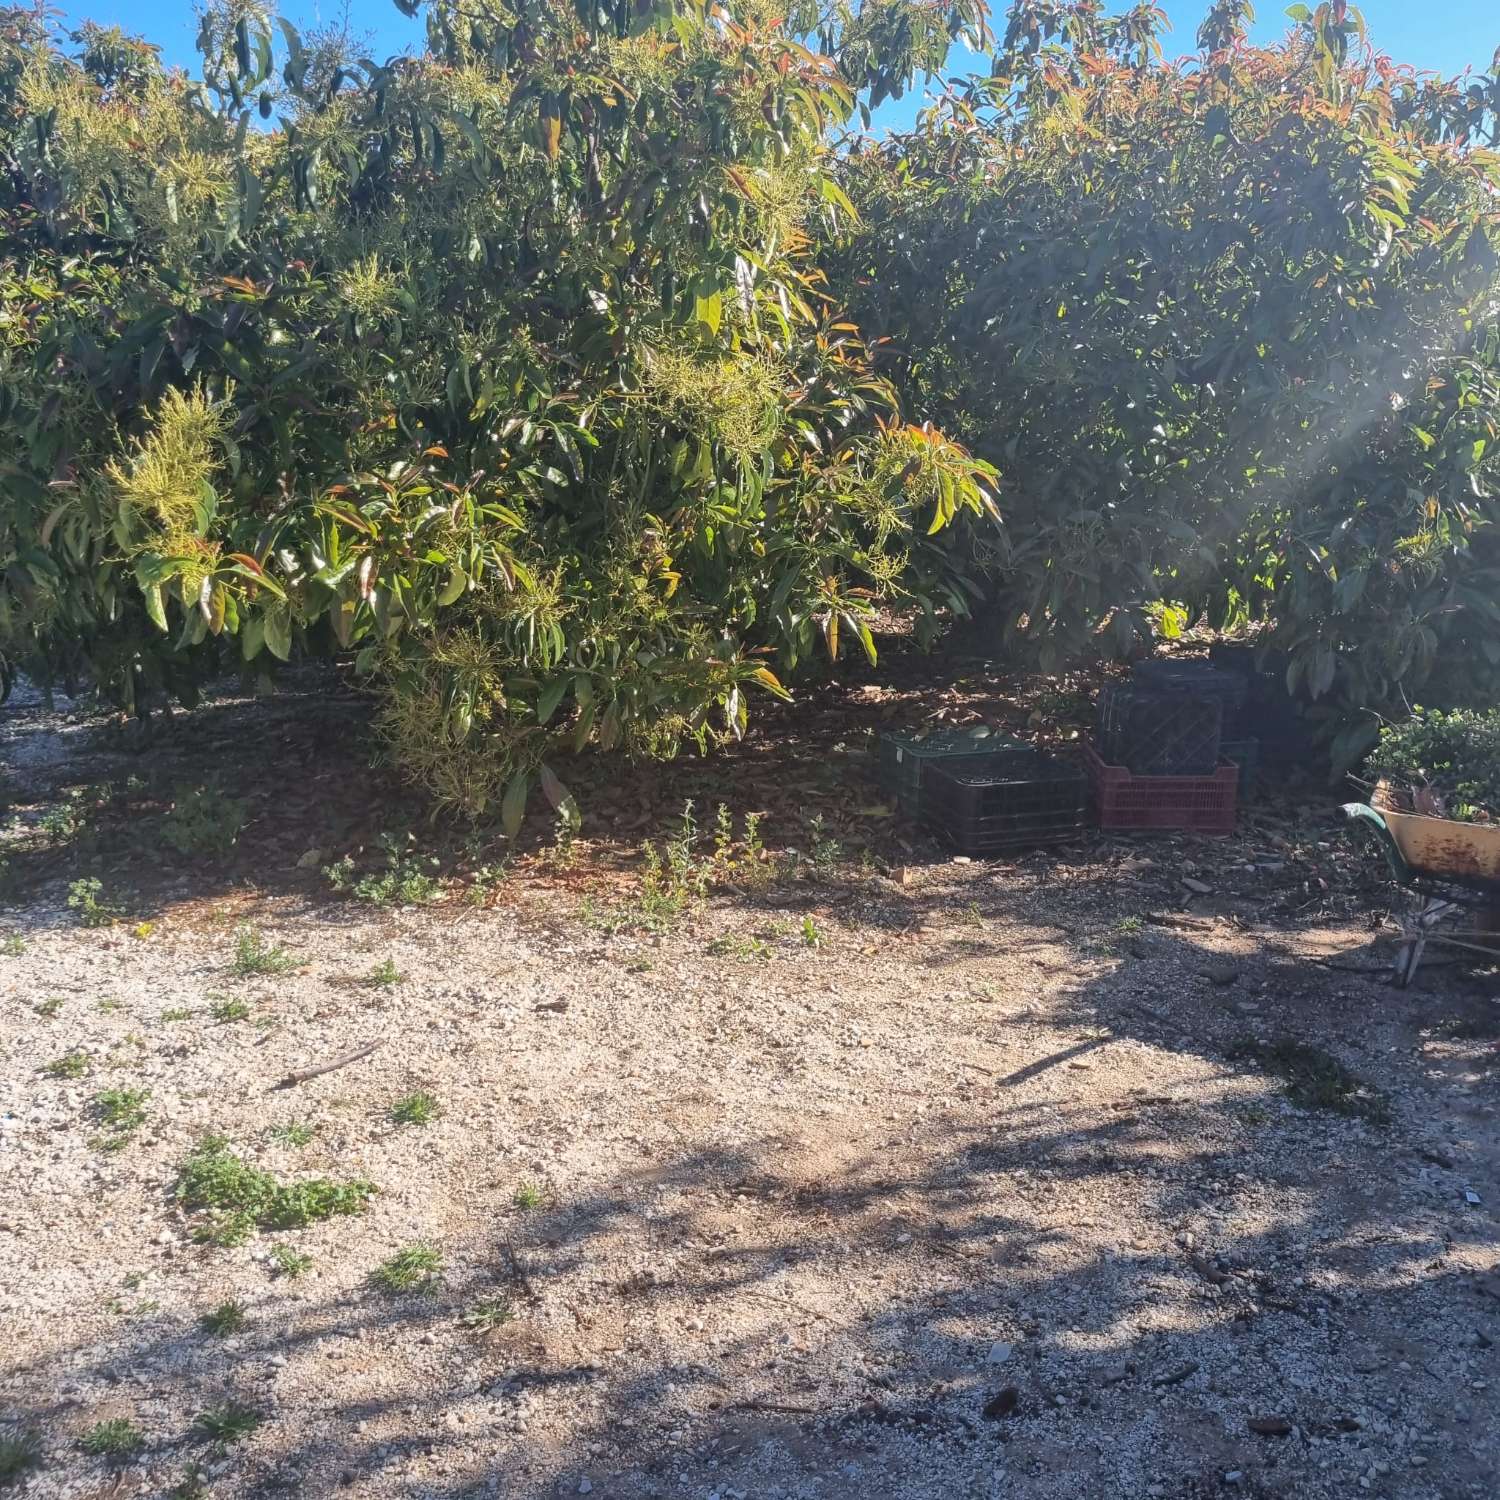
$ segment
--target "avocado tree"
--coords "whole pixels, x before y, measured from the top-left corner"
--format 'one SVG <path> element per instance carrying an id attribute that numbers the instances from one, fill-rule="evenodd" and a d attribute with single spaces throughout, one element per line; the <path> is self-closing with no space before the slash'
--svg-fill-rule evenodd
<path id="1" fill-rule="evenodd" d="M 991 510 L 990 468 L 932 426 L 907 420 L 812 252 L 854 215 L 832 168 L 830 137 L 862 106 L 937 66 L 958 30 L 985 35 L 980 0 L 810 10 L 787 23 L 763 0 L 732 6 L 688 0 L 520 0 L 509 8 L 431 0 L 423 55 L 379 62 L 308 42 L 250 0 L 218 0 L 203 17 L 201 79 L 164 69 L 148 44 L 87 25 L 59 48 L 27 9 L 0 14 L 0 655 L 92 677 L 125 706 L 164 688 L 190 695 L 204 672 L 234 654 L 255 671 L 300 652 L 350 652 L 385 695 L 379 725 L 401 762 L 445 804 L 520 818 L 532 783 L 573 812 L 551 761 L 562 744 L 672 754 L 682 742 L 742 732 L 754 690 L 773 692 L 814 653 L 876 652 L 868 618 L 877 600 L 901 595 L 910 553 L 960 513 Z"/>
<path id="2" fill-rule="evenodd" d="M 1244 0 L 1222 0 L 1205 17 L 1196 58 L 1163 63 L 1151 5 L 1108 17 L 1095 4 L 1024 0 L 1011 7 L 990 75 L 961 83 L 911 131 L 851 155 L 844 180 L 861 216 L 831 263 L 904 398 L 1000 469 L 1001 525 L 987 517 L 945 538 L 1002 641 L 1049 661 L 1100 650 L 1127 654 L 1192 618 L 1269 621 L 1290 656 L 1291 686 L 1325 703 L 1340 759 L 1354 757 L 1373 734 L 1366 708 L 1388 706 L 1416 683 L 1430 700 L 1487 694 L 1500 682 L 1500 277 L 1500 158 L 1495 153 L 1500 74 L 1445 82 L 1415 74 L 1366 47 L 1357 12 L 1339 3 L 1293 8 L 1294 30 L 1274 47 L 1248 45 Z"/>

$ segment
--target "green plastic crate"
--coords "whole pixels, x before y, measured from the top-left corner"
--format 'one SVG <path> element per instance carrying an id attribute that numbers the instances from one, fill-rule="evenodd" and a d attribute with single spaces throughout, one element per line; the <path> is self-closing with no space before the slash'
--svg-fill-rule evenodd
<path id="1" fill-rule="evenodd" d="M 895 795 L 901 810 L 913 818 L 919 815 L 923 768 L 953 757 L 982 755 L 1028 748 L 1022 741 L 1000 734 L 986 726 L 972 726 L 960 729 L 888 731 L 881 734 L 879 744 L 879 767 L 881 783 Z"/>

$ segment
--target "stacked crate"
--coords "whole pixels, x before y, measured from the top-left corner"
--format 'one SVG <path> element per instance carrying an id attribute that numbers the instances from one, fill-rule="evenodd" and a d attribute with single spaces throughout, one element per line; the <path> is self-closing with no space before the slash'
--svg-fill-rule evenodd
<path id="1" fill-rule="evenodd" d="M 881 781 L 895 794 L 902 809 L 963 854 L 992 855 L 1062 842 L 1086 826 L 1089 783 L 1082 765 L 1054 759 L 1014 739 L 982 729 L 887 733 L 880 737 Z"/>
<path id="2" fill-rule="evenodd" d="M 1247 727 L 1253 725 L 1257 743 L 1259 766 L 1267 772 L 1284 773 L 1305 766 L 1314 754 L 1315 748 L 1311 727 L 1301 704 L 1286 687 L 1287 653 L 1259 650 L 1250 644 L 1220 643 L 1210 647 L 1209 660 L 1217 668 L 1245 683 L 1245 716 Z"/>
<path id="3" fill-rule="evenodd" d="M 879 744 L 880 780 L 894 794 L 902 811 L 913 818 L 920 818 L 923 784 L 927 771 L 953 758 L 972 757 L 1025 747 L 1018 740 L 998 734 L 985 725 L 958 729 L 891 731 L 881 734 Z"/>
<path id="4" fill-rule="evenodd" d="M 1140 664 L 1129 682 L 1110 685 L 1100 697 L 1098 742 L 1085 753 L 1101 828 L 1148 829 L 1225 833 L 1233 831 L 1244 762 L 1250 757 L 1242 740 L 1226 740 L 1226 721 L 1232 735 L 1242 730 L 1245 687 L 1233 674 L 1220 672 L 1204 661 L 1153 661 Z M 1238 746 L 1238 761 L 1225 756 L 1226 743 Z"/>
<path id="5" fill-rule="evenodd" d="M 971 855 L 993 855 L 1060 843 L 1076 836 L 1087 824 L 1089 781 L 1083 768 L 1030 749 L 1020 748 L 973 759 L 955 758 L 925 773 L 922 821 L 959 851 Z"/>

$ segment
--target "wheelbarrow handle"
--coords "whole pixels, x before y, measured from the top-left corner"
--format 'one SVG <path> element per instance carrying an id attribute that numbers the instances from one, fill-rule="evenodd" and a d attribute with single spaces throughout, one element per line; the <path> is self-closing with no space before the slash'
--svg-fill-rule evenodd
<path id="1" fill-rule="evenodd" d="M 1414 881 L 1414 873 L 1403 856 L 1381 812 L 1365 803 L 1349 803 L 1342 806 L 1342 810 L 1349 821 L 1368 824 L 1376 833 L 1380 846 L 1396 883 L 1404 887 L 1410 887 Z"/>

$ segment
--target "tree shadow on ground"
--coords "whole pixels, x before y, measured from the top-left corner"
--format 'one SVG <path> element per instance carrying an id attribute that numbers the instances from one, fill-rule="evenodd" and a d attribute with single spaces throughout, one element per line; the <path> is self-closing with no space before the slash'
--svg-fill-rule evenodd
<path id="1" fill-rule="evenodd" d="M 151 1462 L 226 1464 L 213 1493 L 553 1497 L 858 1493 L 879 1497 L 955 1495 L 1340 1495 L 1373 1474 L 1386 1494 L 1482 1496 L 1494 1472 L 1493 1342 L 1500 1338 L 1500 1287 L 1483 1274 L 1500 1253 L 1493 1217 L 1463 1208 L 1463 1185 L 1500 1199 L 1493 1089 L 1476 1094 L 1411 1048 L 1441 991 L 1402 994 L 1359 974 L 1330 984 L 1293 940 L 1260 933 L 1226 978 L 1224 948 L 1170 927 L 1130 933 L 1126 953 L 1080 942 L 1077 975 L 1025 1063 L 871 1115 L 859 1138 L 811 1119 L 781 1135 L 727 1145 L 703 1134 L 530 1215 L 472 1215 L 439 1290 L 395 1300 L 356 1282 L 264 1297 L 247 1331 L 221 1347 L 183 1316 L 144 1315 L 114 1334 L 51 1347 L 45 1364 L 13 1372 L 18 1418 L 56 1434 L 83 1424 L 67 1384 L 116 1384 L 123 1407 L 148 1409 L 165 1444 Z M 1244 1034 L 1314 1044 L 1379 1081 L 1391 1122 L 1377 1125 L 1357 1098 L 1347 1114 L 1301 1110 L 1233 1048 Z M 221 1459 L 187 1432 L 193 1413 L 232 1398 L 267 1414 L 255 1439 Z M 486 1335 L 463 1326 L 477 1299 L 507 1297 L 514 1319 Z M 984 1025 L 1015 1025 L 1025 998 L 1012 996 Z M 1070 1085 L 1080 1069 L 1105 1077 L 1085 1098 Z M 1010 915 L 1022 929 L 1038 915 L 1030 899 Z M 58 1397 L 26 1398 L 64 1373 Z M 983 916 L 1002 920 L 999 893 Z"/>

